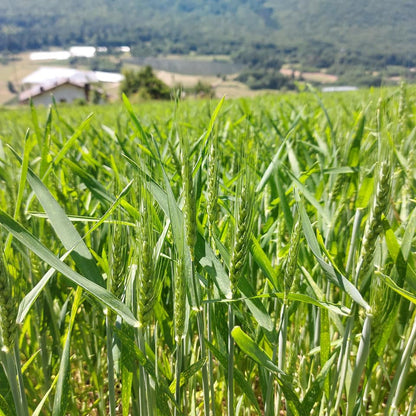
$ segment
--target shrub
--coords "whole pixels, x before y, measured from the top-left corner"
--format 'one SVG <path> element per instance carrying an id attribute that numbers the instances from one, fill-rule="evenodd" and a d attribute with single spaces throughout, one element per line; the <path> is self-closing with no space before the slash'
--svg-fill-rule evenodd
<path id="1" fill-rule="evenodd" d="M 156 99 L 170 99 L 170 88 L 158 78 L 156 76 L 150 66 L 145 66 L 141 71 L 127 70 L 123 71 L 124 79 L 121 84 L 121 92 L 127 95 L 127 96 L 138 93 L 145 98 Z"/>

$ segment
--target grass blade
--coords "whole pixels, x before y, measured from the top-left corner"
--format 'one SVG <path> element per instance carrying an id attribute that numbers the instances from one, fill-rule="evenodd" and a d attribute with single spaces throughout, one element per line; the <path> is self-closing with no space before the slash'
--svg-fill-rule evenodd
<path id="1" fill-rule="evenodd" d="M 344 291 L 350 295 L 353 300 L 365 309 L 369 311 L 370 307 L 364 299 L 356 287 L 330 264 L 326 263 L 322 256 L 320 247 L 317 239 L 313 231 L 312 226 L 306 212 L 302 202 L 298 199 L 298 207 L 301 218 L 303 230 L 304 230 L 305 237 L 312 252 L 326 274 L 331 281 Z"/>
<path id="2" fill-rule="evenodd" d="M 306 416 L 308 414 L 304 410 L 292 386 L 287 380 L 288 376 L 280 370 L 277 366 L 259 346 L 246 334 L 242 330 L 238 325 L 232 331 L 232 336 L 237 344 L 245 353 L 262 367 L 267 369 L 276 375 L 279 385 L 280 385 L 288 403 L 288 405 L 292 412 L 296 415 Z"/>
<path id="3" fill-rule="evenodd" d="M 32 170 L 28 167 L 27 174 L 27 179 L 38 199 L 45 211 L 56 233 L 66 250 L 72 250 L 71 255 L 83 275 L 88 277 L 95 283 L 104 287 L 104 281 L 100 272 L 88 248 L 75 228 L 61 207 L 46 187 Z M 15 153 L 19 161 L 22 162 L 19 156 Z"/>
<path id="4" fill-rule="evenodd" d="M 58 379 L 54 401 L 52 416 L 64 416 L 68 404 L 70 392 L 70 375 L 69 371 L 70 363 L 70 348 L 72 331 L 79 306 L 81 302 L 82 290 L 79 286 L 75 293 L 74 299 L 72 307 L 68 329 L 66 334 L 63 352 L 61 358 Z"/>
<path id="5" fill-rule="evenodd" d="M 89 293 L 122 317 L 127 323 L 133 326 L 138 326 L 138 322 L 130 310 L 121 302 L 105 289 L 82 276 L 73 270 L 59 259 L 37 239 L 6 213 L 0 209 L 0 224 L 19 241 L 52 267 L 63 274 L 74 283 L 82 287 Z"/>

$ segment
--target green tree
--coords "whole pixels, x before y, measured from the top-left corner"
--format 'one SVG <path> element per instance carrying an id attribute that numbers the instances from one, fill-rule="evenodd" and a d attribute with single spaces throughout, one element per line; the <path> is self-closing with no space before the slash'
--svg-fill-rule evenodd
<path id="1" fill-rule="evenodd" d="M 141 71 L 127 70 L 123 71 L 124 79 L 121 84 L 121 92 L 129 96 L 129 95 L 138 94 L 145 98 L 156 99 L 170 99 L 170 88 L 154 74 L 153 69 L 149 66 L 145 66 Z"/>

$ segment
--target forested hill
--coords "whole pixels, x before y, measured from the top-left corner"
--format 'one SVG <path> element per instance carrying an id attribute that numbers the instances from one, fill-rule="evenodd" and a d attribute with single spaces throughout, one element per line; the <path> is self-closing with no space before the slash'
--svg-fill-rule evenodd
<path id="1" fill-rule="evenodd" d="M 269 0 L 125 0 L 0 0 L 0 50 L 16 51 L 43 48 L 47 46 L 66 46 L 76 44 L 90 44 L 101 46 L 126 44 L 132 46 L 136 55 L 152 55 L 169 52 L 174 53 L 219 53 L 236 54 L 251 44 L 277 46 L 283 54 L 298 56 L 308 54 L 332 61 L 340 58 L 365 61 L 366 57 L 402 64 L 414 63 L 416 56 L 416 8 L 413 0 Z"/>

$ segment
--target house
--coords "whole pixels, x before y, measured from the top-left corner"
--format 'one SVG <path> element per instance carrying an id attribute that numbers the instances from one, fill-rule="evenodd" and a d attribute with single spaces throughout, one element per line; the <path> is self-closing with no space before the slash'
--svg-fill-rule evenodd
<path id="1" fill-rule="evenodd" d="M 21 82 L 22 91 L 19 96 L 20 103 L 27 103 L 31 98 L 35 105 L 48 105 L 52 103 L 52 94 L 57 102 L 62 102 L 71 103 L 77 99 L 90 100 L 90 93 L 92 85 L 100 83 L 110 83 L 116 85 L 124 78 L 121 74 L 78 70 L 73 68 L 55 67 L 41 67 L 36 71 L 24 78 Z M 103 92 L 99 89 L 94 87 L 93 90 Z"/>
<path id="2" fill-rule="evenodd" d="M 80 99 L 87 101 L 90 99 L 90 83 L 78 83 L 69 79 L 62 79 L 34 86 L 20 93 L 19 98 L 20 103 L 24 104 L 32 100 L 34 105 L 42 105 L 47 106 L 52 104 L 52 95 L 56 102 L 65 103 L 70 103 Z"/>

